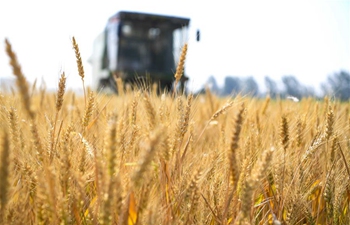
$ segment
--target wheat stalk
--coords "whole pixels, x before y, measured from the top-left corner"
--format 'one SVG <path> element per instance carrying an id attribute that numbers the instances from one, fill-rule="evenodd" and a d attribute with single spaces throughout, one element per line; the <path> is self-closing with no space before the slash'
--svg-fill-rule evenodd
<path id="1" fill-rule="evenodd" d="M 10 179 L 9 181 L 10 165 L 10 142 L 8 136 L 9 135 L 5 132 L 3 139 L 1 156 L 0 175 L 1 182 L 0 185 L 0 207 L 1 205 L 0 212 L 0 222 L 4 221 L 5 219 L 4 217 L 6 206 L 8 202 L 8 195 L 9 187 Z"/>

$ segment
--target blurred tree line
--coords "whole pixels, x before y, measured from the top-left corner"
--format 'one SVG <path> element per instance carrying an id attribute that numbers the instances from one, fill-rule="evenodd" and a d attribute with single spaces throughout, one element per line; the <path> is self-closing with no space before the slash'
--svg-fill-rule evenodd
<path id="1" fill-rule="evenodd" d="M 220 88 L 218 85 L 214 76 L 212 76 L 208 79 L 207 84 L 211 91 L 218 95 L 224 96 L 237 94 L 248 95 L 255 97 L 263 97 L 269 94 L 271 98 L 292 96 L 300 99 L 304 97 L 322 97 L 326 95 L 334 97 L 343 101 L 350 100 L 350 73 L 346 71 L 340 71 L 328 76 L 326 81 L 320 84 L 321 90 L 322 93 L 316 94 L 314 88 L 306 86 L 300 83 L 294 75 L 281 76 L 282 85 L 278 85 L 276 81 L 267 76 L 264 79 L 265 87 L 266 91 L 264 93 L 260 92 L 258 84 L 252 76 L 244 78 L 233 76 L 227 76 L 224 81 L 224 86 Z"/>

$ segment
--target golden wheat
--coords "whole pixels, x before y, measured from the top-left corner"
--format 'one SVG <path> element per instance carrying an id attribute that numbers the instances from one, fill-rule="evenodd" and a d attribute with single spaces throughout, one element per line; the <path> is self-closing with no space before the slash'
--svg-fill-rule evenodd
<path id="1" fill-rule="evenodd" d="M 295 102 L 272 98 L 260 99 L 239 96 L 219 97 L 207 90 L 205 95 L 164 93 L 158 97 L 155 87 L 147 92 L 136 87 L 122 89 L 123 81 L 119 81 L 119 95 L 108 95 L 88 91 L 88 96 L 80 96 L 66 89 L 66 75 L 62 72 L 56 94 L 33 84 L 30 91 L 11 46 L 7 40 L 7 51 L 13 71 L 17 78 L 18 91 L 0 93 L 0 202 L 0 224 L 55 224 L 284 224 L 350 224 L 350 213 L 348 209 L 350 178 L 350 126 L 349 103 L 308 98 Z M 83 81 L 85 77 L 77 43 L 73 40 L 79 74 Z"/>
<path id="2" fill-rule="evenodd" d="M 178 83 L 183 75 L 184 71 L 184 66 L 186 58 L 186 57 L 188 46 L 187 42 L 183 47 L 182 50 L 179 62 L 178 61 L 178 65 L 174 76 L 176 80 L 175 87 L 176 88 L 177 83 Z"/>
<path id="3" fill-rule="evenodd" d="M 16 77 L 16 83 L 22 97 L 22 101 L 25 109 L 31 118 L 35 117 L 34 116 L 34 113 L 31 108 L 31 100 L 29 92 L 29 86 L 27 81 L 24 75 L 23 75 L 21 67 L 17 59 L 17 55 L 13 52 L 12 47 L 10 43 L 6 38 L 5 40 L 7 56 L 8 55 L 10 59 L 10 64 L 12 67 L 13 73 Z"/>

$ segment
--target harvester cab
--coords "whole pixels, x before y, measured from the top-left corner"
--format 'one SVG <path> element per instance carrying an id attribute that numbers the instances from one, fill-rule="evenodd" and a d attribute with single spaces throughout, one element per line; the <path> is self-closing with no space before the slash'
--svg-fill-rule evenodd
<path id="1" fill-rule="evenodd" d="M 181 49 L 188 38 L 188 31 L 190 19 L 185 18 L 133 12 L 120 11 L 109 19 L 105 30 L 96 39 L 94 43 L 93 55 L 90 60 L 92 64 L 93 73 L 92 71 L 93 81 L 92 88 L 96 90 L 107 89 L 117 91 L 114 77 L 118 77 L 122 78 L 123 82 L 134 84 L 141 80 L 145 79 L 149 82 L 156 82 L 162 90 L 165 89 L 171 90 L 173 84 L 176 67 L 181 54 Z M 188 78 L 183 76 L 185 81 Z"/>

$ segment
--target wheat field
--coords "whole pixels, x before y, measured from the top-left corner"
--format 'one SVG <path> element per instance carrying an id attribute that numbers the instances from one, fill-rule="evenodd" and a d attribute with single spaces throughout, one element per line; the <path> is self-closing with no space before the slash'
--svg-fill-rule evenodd
<path id="1" fill-rule="evenodd" d="M 84 92 L 83 97 L 66 90 L 66 75 L 62 74 L 55 94 L 28 83 L 11 44 L 6 40 L 6 50 L 17 84 L 13 92 L 0 92 L 0 224 L 213 224 L 350 224 L 350 119 L 350 102 L 341 102 L 330 97 L 319 100 L 308 98 L 296 102 L 286 99 L 261 99 L 238 95 L 224 98 L 217 97 L 208 90 L 203 95 L 183 94 L 174 92 L 158 95 L 154 87 L 124 88 L 121 80 L 116 80 L 120 91 L 118 95 L 108 95 L 92 91 L 84 85 L 84 70 L 77 42 L 73 38 L 72 43 Z M 184 53 L 177 71 L 183 71 Z M 177 72 L 175 79 L 179 79 L 181 72 Z"/>

